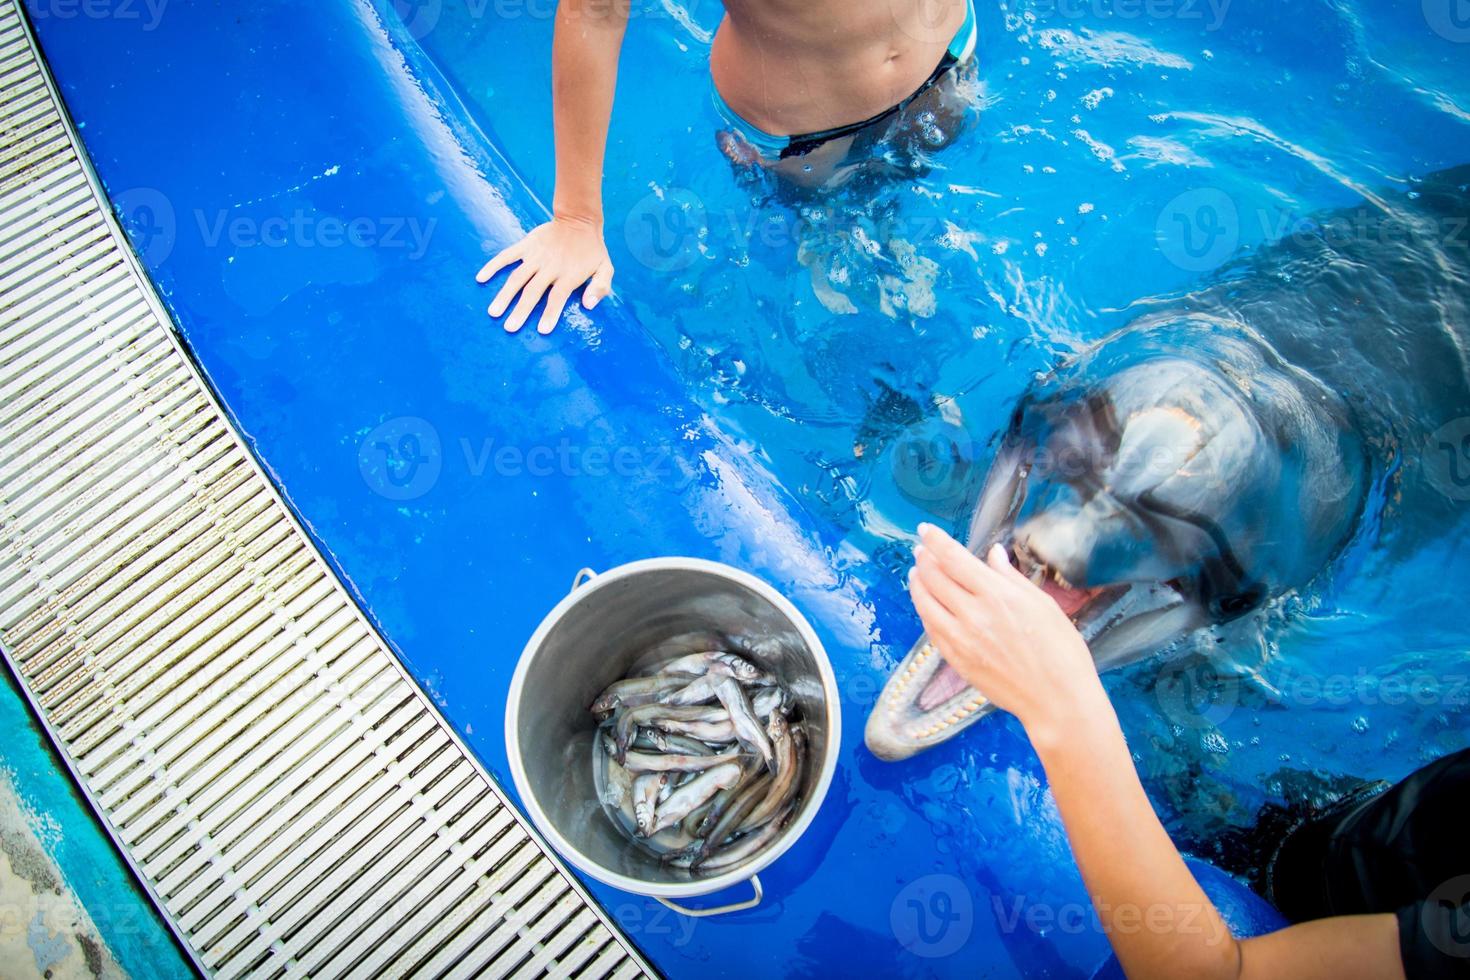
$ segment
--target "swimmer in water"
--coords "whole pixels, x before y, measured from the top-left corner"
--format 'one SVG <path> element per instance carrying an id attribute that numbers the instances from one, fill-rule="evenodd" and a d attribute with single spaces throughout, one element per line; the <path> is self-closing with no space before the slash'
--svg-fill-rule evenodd
<path id="1" fill-rule="evenodd" d="M 734 163 L 766 170 L 798 184 L 830 186 L 841 182 L 873 147 L 914 130 L 935 130 L 934 119 L 953 109 L 953 90 L 960 72 L 973 64 L 977 30 L 973 0 L 886 0 L 856 5 L 847 0 L 725 0 L 726 14 L 713 39 L 710 56 L 713 103 L 728 127 L 719 134 L 720 147 Z M 547 298 L 537 330 L 550 334 L 573 293 L 583 286 L 582 305 L 590 310 L 611 292 L 613 269 L 603 234 L 602 172 L 621 45 L 628 18 L 628 0 L 561 0 L 556 15 L 552 70 L 556 167 L 553 218 L 486 262 L 476 278 L 483 285 L 505 268 L 513 267 L 489 307 L 490 317 L 505 316 L 506 332 L 520 331 L 541 298 Z"/>

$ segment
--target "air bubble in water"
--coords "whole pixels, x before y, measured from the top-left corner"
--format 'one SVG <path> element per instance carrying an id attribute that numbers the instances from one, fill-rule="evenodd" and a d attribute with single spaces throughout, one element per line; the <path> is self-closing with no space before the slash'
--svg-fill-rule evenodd
<path id="1" fill-rule="evenodd" d="M 929 145 L 937 147 L 942 145 L 947 137 L 943 129 L 938 125 L 936 115 L 931 111 L 924 111 L 917 118 L 918 125 L 924 139 Z"/>

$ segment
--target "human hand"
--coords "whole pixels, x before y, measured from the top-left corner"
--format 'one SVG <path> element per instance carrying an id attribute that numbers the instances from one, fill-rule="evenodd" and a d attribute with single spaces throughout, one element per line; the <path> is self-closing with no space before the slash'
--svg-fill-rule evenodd
<path id="1" fill-rule="evenodd" d="M 519 300 L 503 324 L 509 334 L 519 331 L 542 296 L 548 297 L 537 330 L 544 335 L 553 331 L 573 291 L 587 283 L 582 298 L 583 308 L 592 309 L 610 292 L 614 270 L 604 241 L 600 224 L 589 220 L 567 217 L 554 217 L 550 221 L 535 228 L 520 241 L 497 254 L 481 269 L 476 278 L 479 283 L 485 284 L 500 270 L 519 261 L 487 310 L 491 317 L 501 317 L 519 293 Z"/>
<path id="2" fill-rule="evenodd" d="M 909 582 L 911 595 L 930 639 L 955 672 L 997 706 L 1018 716 L 1034 742 L 1059 735 L 1083 713 L 1109 706 L 1088 648 L 1075 627 L 1052 598 L 1021 574 L 1011 563 L 1003 547 L 995 545 L 983 561 L 939 528 L 923 523 Z"/>

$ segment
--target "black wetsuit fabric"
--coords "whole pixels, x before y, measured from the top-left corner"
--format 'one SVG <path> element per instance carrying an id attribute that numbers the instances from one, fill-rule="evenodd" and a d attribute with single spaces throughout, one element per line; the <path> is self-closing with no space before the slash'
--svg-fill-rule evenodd
<path id="1" fill-rule="evenodd" d="M 1470 748 L 1423 767 L 1398 784 L 1376 793 L 1354 795 L 1288 834 L 1268 870 L 1268 896 L 1288 919 L 1301 921 L 1339 915 L 1396 913 L 1399 924 L 1401 953 L 1407 978 L 1470 978 Z"/>

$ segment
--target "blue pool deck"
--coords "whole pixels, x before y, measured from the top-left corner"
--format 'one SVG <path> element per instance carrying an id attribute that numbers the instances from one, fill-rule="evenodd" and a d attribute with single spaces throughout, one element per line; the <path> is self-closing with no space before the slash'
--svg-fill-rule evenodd
<path id="1" fill-rule="evenodd" d="M 486 898 L 444 938 L 428 927 L 387 973 L 466 975 L 499 969 L 475 944 L 501 942 L 518 951 L 505 970 L 622 976 L 871 975 L 1087 976 L 1110 969 L 1107 939 L 1097 928 L 1053 928 L 1028 912 L 1086 908 L 1086 897 L 1037 763 L 1018 726 L 999 718 L 910 767 L 886 766 L 861 749 L 863 721 L 892 663 L 918 632 L 900 582 L 855 553 L 768 473 L 759 455 L 698 410 L 628 306 L 614 298 L 593 314 L 571 312 L 556 337 L 505 337 L 483 317 L 488 297 L 470 278 L 483 260 L 545 214 L 510 163 L 514 133 L 487 134 L 467 113 L 387 1 L 170 4 L 161 18 L 57 16 L 54 4 L 30 3 L 34 29 L 86 154 L 132 246 L 137 279 L 156 290 L 158 328 L 177 337 L 117 341 L 184 394 L 154 387 L 148 424 L 169 429 L 159 467 L 211 452 L 190 491 L 213 502 L 219 472 L 233 474 L 259 511 L 218 506 L 221 546 L 241 567 L 219 573 L 253 597 L 200 634 L 227 636 L 260 605 L 293 619 L 311 667 L 345 685 L 370 661 L 409 713 L 393 735 L 420 727 L 455 780 L 409 789 L 405 808 L 442 828 L 481 805 L 466 834 L 495 822 L 540 877 L 486 871 Z M 833 660 L 845 707 L 842 756 L 831 794 L 808 834 L 764 875 L 765 905 L 710 920 L 681 919 L 651 900 L 574 878 L 541 850 L 511 806 L 503 728 L 505 693 L 522 644 L 579 570 L 672 553 L 722 560 L 768 579 L 810 618 Z M 167 644 L 77 652 L 19 648 L 15 622 L 0 622 L 0 635 L 56 736 L 80 762 L 84 783 L 195 967 L 228 976 L 373 975 L 376 937 L 397 928 L 397 906 L 373 902 L 430 881 L 444 859 L 379 840 L 370 882 L 324 863 L 321 883 L 280 876 L 263 856 L 288 836 L 340 862 L 355 860 L 352 799 L 276 792 L 269 748 L 285 757 L 324 728 L 266 729 L 281 688 L 228 702 L 259 771 L 199 761 L 234 758 L 226 738 L 155 772 L 150 739 L 172 725 L 161 699 L 133 718 L 125 702 L 168 682 L 167 657 L 192 665 L 197 649 L 148 619 Z M 1257 931 L 1279 921 L 1236 882 L 1200 863 L 1195 871 L 1237 928 Z M 274 828 L 269 842 L 211 856 L 208 848 L 236 838 L 219 800 L 230 792 Z M 91 679 L 92 659 L 129 665 L 94 702 L 44 671 L 62 660 Z M 57 601 L 38 579 L 0 584 L 19 606 Z M 196 614 L 163 584 L 156 618 Z M 57 431 L 92 440 L 84 404 Z M 534 885 L 544 905 L 525 923 L 512 914 Z M 561 924 L 540 917 L 552 903 L 579 929 L 556 946 Z M 330 598 L 326 630 L 308 612 Z M 56 263 L 90 257 L 91 238 Z M 31 336 L 0 317 L 25 351 Z M 60 598 L 88 605 L 86 594 L 62 588 Z M 325 764 L 312 791 L 338 778 Z M 356 793 L 377 791 L 364 768 Z M 201 622 L 216 594 L 200 591 Z M 4 192 L 25 204 L 21 181 Z"/>

